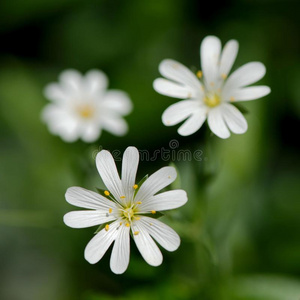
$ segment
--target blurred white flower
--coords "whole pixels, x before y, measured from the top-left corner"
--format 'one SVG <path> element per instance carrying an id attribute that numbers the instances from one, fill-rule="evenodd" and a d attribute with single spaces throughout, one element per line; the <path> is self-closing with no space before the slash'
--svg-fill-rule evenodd
<path id="1" fill-rule="evenodd" d="M 247 86 L 261 79 L 265 74 L 266 70 L 264 65 L 259 62 L 251 62 L 244 65 L 235 71 L 229 76 L 228 75 L 236 58 L 238 50 L 238 42 L 235 40 L 228 41 L 221 52 L 221 42 L 216 36 L 207 36 L 203 41 L 200 48 L 202 71 L 197 71 L 197 76 L 184 66 L 178 62 L 169 59 L 163 60 L 159 66 L 160 73 L 168 79 L 160 78 L 156 79 L 153 85 L 155 90 L 161 94 L 185 100 L 179 102 L 172 105 L 165 110 L 162 116 L 163 123 L 167 126 L 172 126 L 186 120 L 178 129 L 179 134 L 185 136 L 190 135 L 197 131 L 203 124 L 207 118 L 208 124 L 213 133 L 222 138 L 228 138 L 230 135 L 230 129 L 233 133 L 240 134 L 247 132 L 247 124 L 246 120 L 240 111 L 230 103 L 241 101 L 253 100 L 264 96 L 270 93 L 270 88 L 267 86 Z"/>
<path id="2" fill-rule="evenodd" d="M 130 245 L 130 232 L 141 254 L 147 263 L 153 266 L 161 265 L 163 258 L 161 252 L 153 239 L 168 251 L 174 251 L 180 246 L 180 239 L 175 231 L 163 223 L 154 218 L 149 217 L 149 215 L 155 216 L 158 211 L 170 210 L 181 206 L 187 202 L 186 192 L 182 190 L 174 190 L 156 194 L 174 181 L 177 175 L 174 167 L 164 167 L 153 174 L 139 186 L 136 183 L 136 175 L 139 159 L 139 151 L 134 147 L 128 147 L 124 153 L 122 165 L 122 179 L 120 179 L 115 163 L 111 154 L 105 150 L 100 151 L 96 158 L 96 164 L 100 175 L 107 188 L 103 195 L 78 187 L 70 187 L 66 193 L 66 199 L 70 204 L 91 210 L 69 212 L 64 217 L 65 224 L 74 228 L 83 228 L 102 224 L 106 224 L 102 230 L 95 235 L 85 248 L 85 259 L 92 264 L 97 263 L 114 241 L 110 262 L 111 270 L 118 275 L 126 271 L 129 263 Z"/>
<path id="3" fill-rule="evenodd" d="M 131 112 L 132 108 L 131 100 L 125 92 L 117 90 L 107 90 L 108 80 L 106 75 L 102 72 L 98 70 L 91 70 L 84 77 L 77 70 L 67 70 L 62 72 L 59 78 L 59 83 L 52 83 L 46 86 L 44 93 L 47 98 L 53 102 L 47 105 L 42 112 L 42 118 L 47 124 L 50 132 L 55 135 L 59 135 L 65 142 L 74 142 L 80 138 L 86 142 L 92 142 L 98 139 L 103 129 L 115 135 L 123 135 L 128 131 L 127 124 L 122 117 Z"/>

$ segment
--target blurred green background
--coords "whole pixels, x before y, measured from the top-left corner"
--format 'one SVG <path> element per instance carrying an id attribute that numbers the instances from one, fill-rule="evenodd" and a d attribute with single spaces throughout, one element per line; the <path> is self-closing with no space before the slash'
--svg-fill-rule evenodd
<path id="1" fill-rule="evenodd" d="M 299 2 L 290 0 L 226 0 L 221 2 L 174 0 L 152 1 L 130 0 L 125 1 L 67 0 L 1 0 L 0 5 L 0 137 L 1 141 L 0 206 L 0 300 L 52 300 L 145 299 L 262 300 L 300 300 L 300 243 L 299 154 L 296 144 L 299 139 L 300 87 Z M 181 177 L 181 187 L 187 191 L 189 200 L 188 204 L 163 218 L 182 236 L 182 244 L 174 254 L 163 250 L 164 263 L 155 269 L 145 263 L 132 242 L 130 266 L 124 275 L 116 276 L 109 269 L 110 250 L 97 265 L 90 265 L 83 257 L 84 248 L 93 235 L 94 228 L 75 230 L 64 225 L 62 219 L 64 214 L 74 208 L 63 199 L 66 188 L 77 185 L 94 190 L 102 185 L 94 164 L 95 153 L 101 148 L 124 151 L 129 144 L 152 152 L 163 147 L 170 149 L 169 142 L 175 139 L 180 143 L 178 149 L 202 150 L 201 161 L 175 161 Z M 190 137 L 183 138 L 178 135 L 175 127 L 165 128 L 161 122 L 161 113 L 175 100 L 156 93 L 152 87 L 153 80 L 159 76 L 158 65 L 162 59 L 173 58 L 195 70 L 199 69 L 199 45 L 203 38 L 210 34 L 218 35 L 223 43 L 232 38 L 239 40 L 240 49 L 234 68 L 250 61 L 261 61 L 267 66 L 267 73 L 261 83 L 271 86 L 272 94 L 262 99 L 245 103 L 249 128 L 246 134 L 222 140 L 208 134 L 206 126 Z M 110 78 L 110 88 L 121 89 L 129 93 L 134 104 L 134 112 L 126 118 L 131 131 L 121 139 L 104 132 L 98 142 L 89 145 L 82 142 L 66 144 L 58 137 L 52 136 L 40 119 L 40 112 L 47 102 L 42 92 L 46 84 L 57 80 L 59 73 L 66 68 L 74 68 L 84 73 L 90 69 L 97 68 L 103 70 Z M 169 163 L 159 157 L 155 162 L 144 161 L 140 163 L 139 178 Z"/>

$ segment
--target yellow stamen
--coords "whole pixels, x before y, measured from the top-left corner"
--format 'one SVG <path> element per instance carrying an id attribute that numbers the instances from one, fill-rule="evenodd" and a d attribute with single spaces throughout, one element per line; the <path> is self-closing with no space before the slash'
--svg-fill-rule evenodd
<path id="1" fill-rule="evenodd" d="M 109 229 L 109 225 L 107 223 L 105 226 L 105 230 L 108 231 Z"/>
<path id="2" fill-rule="evenodd" d="M 130 220 L 134 215 L 134 210 L 132 208 L 128 208 L 124 210 L 123 213 L 123 214 L 125 218 Z"/>
<path id="3" fill-rule="evenodd" d="M 200 70 L 198 71 L 197 71 L 196 75 L 198 78 L 202 78 L 203 74 L 204 73 Z"/>
<path id="4" fill-rule="evenodd" d="M 128 223 L 125 224 L 126 227 L 130 227 L 130 224 Z"/>
<path id="5" fill-rule="evenodd" d="M 138 205 L 143 203 L 140 201 L 139 201 L 135 203 L 138 204 Z"/>
<path id="6" fill-rule="evenodd" d="M 110 195 L 109 191 L 105 190 L 104 193 L 107 197 L 108 196 Z"/>
<path id="7" fill-rule="evenodd" d="M 109 208 L 109 213 L 112 213 L 112 208 Z"/>
<path id="8" fill-rule="evenodd" d="M 124 195 L 119 197 L 122 199 L 125 199 L 126 197 Z"/>
<path id="9" fill-rule="evenodd" d="M 139 188 L 138 187 L 138 185 L 136 184 L 132 187 L 135 189 Z"/>
<path id="10" fill-rule="evenodd" d="M 151 211 L 152 214 L 156 214 L 156 211 L 154 210 Z"/>
<path id="11" fill-rule="evenodd" d="M 203 100 L 205 104 L 209 107 L 214 107 L 219 105 L 221 101 L 220 96 L 217 94 L 212 94 L 214 95 L 209 95 L 204 97 Z"/>
<path id="12" fill-rule="evenodd" d="M 227 77 L 227 75 L 223 73 L 222 72 L 221 77 L 225 80 Z"/>
<path id="13" fill-rule="evenodd" d="M 235 98 L 234 97 L 230 97 L 230 101 L 235 101 Z"/>
<path id="14" fill-rule="evenodd" d="M 138 217 L 134 217 L 136 221 L 137 220 L 140 220 L 142 218 Z"/>
<path id="15" fill-rule="evenodd" d="M 139 231 L 135 231 L 134 234 L 134 235 L 138 235 L 139 233 Z"/>
<path id="16" fill-rule="evenodd" d="M 82 118 L 86 118 L 86 119 L 90 118 L 94 115 L 95 109 L 91 105 L 85 104 L 86 105 L 82 105 L 77 108 L 77 110 L 79 114 Z"/>

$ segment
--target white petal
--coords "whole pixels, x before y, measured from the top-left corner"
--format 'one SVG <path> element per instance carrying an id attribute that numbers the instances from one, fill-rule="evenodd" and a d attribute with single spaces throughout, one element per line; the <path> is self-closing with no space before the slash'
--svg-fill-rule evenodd
<path id="1" fill-rule="evenodd" d="M 246 132 L 248 127 L 247 122 L 245 118 L 241 112 L 234 106 L 230 104 L 224 103 L 221 106 L 223 118 L 231 131 L 237 134 L 241 134 Z"/>
<path id="2" fill-rule="evenodd" d="M 246 64 L 239 68 L 231 74 L 226 82 L 225 82 L 223 90 L 223 97 L 227 99 L 227 94 L 233 89 L 237 89 L 237 88 L 246 86 L 256 82 L 262 78 L 265 74 L 266 73 L 266 69 L 264 65 L 262 63 L 258 62 L 251 62 Z"/>
<path id="3" fill-rule="evenodd" d="M 100 175 L 105 185 L 110 193 L 114 196 L 117 201 L 122 202 L 121 197 L 125 195 L 123 190 L 121 181 L 117 170 L 116 165 L 112 156 L 111 153 L 105 150 L 102 150 L 97 154 L 96 161 L 97 168 Z"/>
<path id="4" fill-rule="evenodd" d="M 200 49 L 201 60 L 201 64 L 204 78 L 206 83 L 206 87 L 208 87 L 213 83 L 215 83 L 218 78 L 218 70 L 219 60 L 221 49 L 221 43 L 219 39 L 217 37 L 213 36 L 207 36 L 202 42 Z"/>
<path id="5" fill-rule="evenodd" d="M 91 70 L 85 75 L 84 79 L 85 87 L 85 91 L 89 94 L 102 93 L 107 87 L 108 83 L 108 79 L 106 75 L 102 71 L 98 70 Z"/>
<path id="6" fill-rule="evenodd" d="M 101 195 L 92 191 L 79 187 L 71 187 L 67 189 L 65 196 L 67 202 L 75 206 L 90 209 L 97 209 L 105 211 L 108 211 L 110 207 L 112 209 L 116 208 L 116 207 L 115 203 Z"/>
<path id="7" fill-rule="evenodd" d="M 170 184 L 176 179 L 177 175 L 175 168 L 171 167 L 163 167 L 150 176 L 142 185 L 138 191 L 135 198 L 135 201 L 142 201 L 147 198 L 152 196 L 162 189 Z"/>
<path id="8" fill-rule="evenodd" d="M 165 79 L 163 78 L 157 78 L 153 83 L 153 88 L 159 93 L 168 96 L 176 98 L 183 99 L 194 97 L 201 93 L 202 94 L 201 90 L 200 89 L 196 90 L 186 85 L 181 85 Z"/>
<path id="9" fill-rule="evenodd" d="M 139 234 L 135 235 L 134 233 L 133 238 L 139 251 L 146 262 L 150 265 L 154 266 L 158 266 L 162 263 L 163 259 L 161 252 L 156 244 L 150 236 L 149 234 L 143 225 L 139 222 L 135 222 L 133 230 L 133 233 L 138 230 Z"/>
<path id="10" fill-rule="evenodd" d="M 220 111 L 220 107 L 216 107 L 216 108 L 211 109 L 208 114 L 208 124 L 212 132 L 219 137 L 224 139 L 229 137 L 230 135 L 230 133 L 223 119 L 221 109 Z"/>
<path id="11" fill-rule="evenodd" d="M 187 202 L 187 195 L 185 191 L 183 190 L 174 190 L 170 191 L 164 192 L 146 199 L 139 205 L 139 209 L 144 212 L 150 212 L 151 210 L 160 211 L 168 210 L 177 208 L 183 205 Z"/>
<path id="12" fill-rule="evenodd" d="M 55 123 L 56 122 L 60 123 L 66 120 L 67 119 L 72 119 L 70 115 L 69 111 L 67 107 L 63 105 L 51 104 L 47 104 L 49 105 L 46 105 L 42 112 L 42 117 L 43 121 L 47 122 L 51 122 Z"/>
<path id="13" fill-rule="evenodd" d="M 117 237 L 119 233 L 117 229 L 119 226 L 119 221 L 117 221 L 109 225 L 109 228 L 106 232 L 106 229 L 103 229 L 92 238 L 90 242 L 86 246 L 84 254 L 85 258 L 89 263 L 94 264 L 98 262 L 101 259 L 112 243 Z"/>
<path id="14" fill-rule="evenodd" d="M 70 96 L 66 90 L 62 88 L 59 84 L 54 83 L 50 83 L 52 84 L 49 84 L 45 87 L 44 92 L 45 97 L 58 103 L 64 103 L 68 101 L 70 97 Z"/>
<path id="15" fill-rule="evenodd" d="M 125 92 L 116 90 L 110 90 L 106 92 L 106 93 L 103 97 L 101 105 L 102 108 L 110 114 L 119 115 L 125 115 L 129 114 L 132 110 L 132 103 L 129 97 Z"/>
<path id="16" fill-rule="evenodd" d="M 159 68 L 160 73 L 165 77 L 181 84 L 200 91 L 201 89 L 201 84 L 200 82 L 194 73 L 193 73 L 186 67 L 180 63 L 174 60 L 169 59 L 165 59 L 160 63 Z"/>
<path id="17" fill-rule="evenodd" d="M 148 232 L 162 247 L 169 251 L 174 251 L 179 248 L 180 242 L 180 238 L 176 232 L 171 228 L 165 224 L 156 219 L 151 218 L 147 217 L 140 217 L 142 218 L 139 220 L 139 224 L 141 228 L 143 226 L 144 230 Z"/>
<path id="18" fill-rule="evenodd" d="M 64 223 L 68 226 L 74 228 L 84 228 L 102 224 L 108 222 L 115 220 L 116 218 L 113 214 L 109 214 L 108 211 L 104 212 L 105 211 L 92 210 L 94 211 L 73 211 L 68 213 L 64 215 Z"/>
<path id="19" fill-rule="evenodd" d="M 133 187 L 135 185 L 136 181 L 136 176 L 139 160 L 139 153 L 136 147 L 128 147 L 125 151 L 123 155 L 122 166 L 122 183 L 124 192 L 126 197 L 125 200 L 131 201 L 133 199 L 134 191 L 135 191 Z"/>
<path id="20" fill-rule="evenodd" d="M 42 117 L 43 121 L 47 123 L 50 132 L 55 135 L 59 135 L 66 142 L 73 142 L 79 138 L 80 132 L 78 128 L 78 123 L 76 119 L 72 117 L 71 113 L 64 107 L 52 104 L 48 104 L 43 110 L 42 113 Z"/>
<path id="21" fill-rule="evenodd" d="M 244 88 L 236 89 L 233 90 L 229 92 L 231 93 L 227 93 L 227 98 L 224 98 L 224 100 L 229 100 L 234 97 L 234 101 L 245 101 L 257 99 L 267 95 L 271 92 L 271 89 L 267 86 L 252 86 Z"/>
<path id="22" fill-rule="evenodd" d="M 83 128 L 82 129 L 83 131 L 81 137 L 83 141 L 88 143 L 96 141 L 100 136 L 101 132 L 101 129 L 97 123 L 93 122 L 89 122 L 88 124 L 83 124 Z"/>
<path id="23" fill-rule="evenodd" d="M 68 92 L 72 94 L 73 95 L 77 95 L 83 91 L 83 85 L 82 87 L 83 80 L 82 75 L 76 70 L 71 69 L 63 71 L 61 74 L 60 73 L 59 79 L 61 82 L 62 86 L 68 90 Z"/>
<path id="24" fill-rule="evenodd" d="M 126 121 L 121 118 L 110 116 L 106 116 L 108 117 L 103 118 L 102 123 L 103 128 L 107 131 L 117 136 L 122 136 L 126 134 L 128 130 L 128 126 L 126 122 Z"/>
<path id="25" fill-rule="evenodd" d="M 199 130 L 201 126 L 202 126 L 206 119 L 206 110 L 205 108 L 203 109 L 198 111 L 193 114 L 179 127 L 178 132 L 179 134 L 183 136 L 187 136 L 192 134 Z"/>
<path id="26" fill-rule="evenodd" d="M 110 267 L 112 271 L 116 274 L 121 274 L 125 272 L 127 268 L 129 263 L 130 251 L 130 236 L 129 232 L 131 227 L 121 226 L 118 228 L 119 234 L 115 241 L 112 252 L 110 262 Z"/>
<path id="27" fill-rule="evenodd" d="M 192 114 L 198 109 L 200 108 L 200 104 L 198 101 L 194 100 L 185 100 L 178 102 L 170 106 L 163 112 L 162 119 L 163 124 L 167 126 L 172 126 L 181 122 L 191 115 Z"/>
<path id="28" fill-rule="evenodd" d="M 233 65 L 237 55 L 239 46 L 237 41 L 235 40 L 229 40 L 225 45 L 222 52 L 220 61 L 219 76 L 227 76 L 229 73 Z"/>

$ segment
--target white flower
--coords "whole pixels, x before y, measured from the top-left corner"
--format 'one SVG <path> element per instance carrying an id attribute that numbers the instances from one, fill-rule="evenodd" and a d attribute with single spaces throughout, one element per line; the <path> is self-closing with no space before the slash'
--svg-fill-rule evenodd
<path id="1" fill-rule="evenodd" d="M 89 209 L 84 211 L 74 211 L 67 213 L 64 217 L 65 224 L 74 228 L 83 228 L 102 224 L 106 224 L 104 228 L 94 236 L 85 249 L 85 259 L 92 264 L 97 263 L 114 241 L 110 262 L 111 270 L 118 275 L 125 272 L 129 264 L 130 244 L 130 232 L 141 254 L 147 263 L 153 266 L 161 265 L 163 259 L 161 252 L 153 239 L 168 251 L 174 251 L 180 246 L 180 239 L 175 231 L 163 223 L 146 215 L 154 215 L 159 211 L 174 209 L 186 203 L 187 199 L 186 191 L 180 190 L 174 190 L 156 194 L 174 181 L 177 175 L 174 167 L 164 167 L 153 174 L 139 186 L 136 183 L 136 175 L 139 159 L 139 151 L 134 147 L 128 147 L 124 153 L 122 165 L 122 179 L 120 179 L 115 163 L 111 154 L 105 150 L 100 151 L 96 158 L 96 164 L 100 175 L 107 188 L 103 195 L 78 187 L 70 187 L 66 193 L 66 200 L 73 205 Z"/>
<path id="2" fill-rule="evenodd" d="M 52 83 L 46 86 L 44 93 L 47 98 L 53 102 L 47 105 L 42 112 L 42 118 L 48 125 L 49 131 L 55 135 L 59 135 L 65 142 L 73 142 L 80 138 L 86 142 L 93 142 L 99 138 L 102 129 L 106 130 L 116 135 L 124 135 L 127 131 L 127 124 L 122 117 L 128 114 L 132 109 L 132 105 L 128 96 L 125 92 L 117 90 L 106 90 L 108 84 L 108 80 L 105 74 L 98 70 L 91 70 L 84 77 L 77 70 L 67 70 L 62 72 L 59 78 L 59 83 Z"/>
<path id="3" fill-rule="evenodd" d="M 207 36 L 203 41 L 200 48 L 202 71 L 197 71 L 197 76 L 184 66 L 178 62 L 168 59 L 162 61 L 159 67 L 160 73 L 168 79 L 159 78 L 154 81 L 154 89 L 161 94 L 185 100 L 172 105 L 165 110 L 162 116 L 163 123 L 167 126 L 172 126 L 181 122 L 187 119 L 178 129 L 179 134 L 185 136 L 190 135 L 197 131 L 203 124 L 207 118 L 208 124 L 213 133 L 222 138 L 228 138 L 230 134 L 229 128 L 233 133 L 240 134 L 247 132 L 247 123 L 241 112 L 231 103 L 241 101 L 253 100 L 264 96 L 270 93 L 270 88 L 267 86 L 247 86 L 261 79 L 265 74 L 266 70 L 264 65 L 259 62 L 251 62 L 244 65 L 228 76 L 237 55 L 238 49 L 238 42 L 235 40 L 229 40 L 221 52 L 221 42 L 216 36 Z"/>

